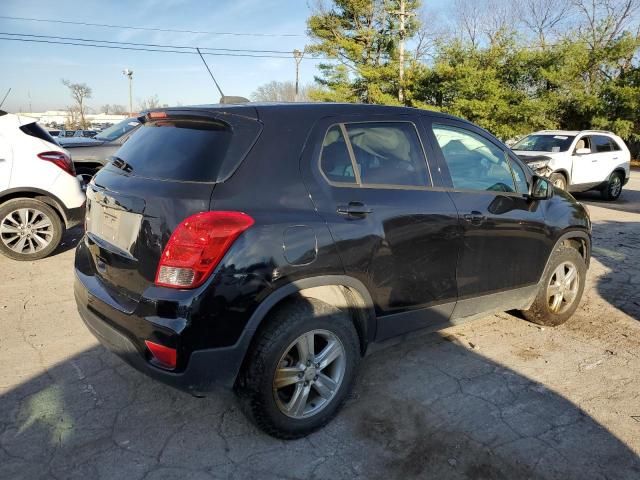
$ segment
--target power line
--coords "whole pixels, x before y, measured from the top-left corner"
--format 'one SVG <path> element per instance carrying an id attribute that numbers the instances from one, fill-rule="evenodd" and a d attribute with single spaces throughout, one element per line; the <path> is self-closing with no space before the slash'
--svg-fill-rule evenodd
<path id="1" fill-rule="evenodd" d="M 275 37 L 304 37 L 305 35 L 301 34 L 281 33 L 283 34 L 271 33 L 263 33 L 255 32 L 251 33 L 245 32 L 225 32 L 203 31 L 192 30 L 166 29 L 154 27 L 139 27 L 128 25 L 123 25 L 105 24 L 82 22 L 70 21 L 54 19 L 48 19 L 24 17 L 0 16 L 0 19 L 23 21 L 65 24 L 85 26 L 90 26 L 107 28 L 165 32 L 214 35 L 235 36 Z"/>
<path id="2" fill-rule="evenodd" d="M 98 44 L 90 43 L 82 43 L 67 41 L 49 40 L 30 38 L 22 38 L 0 37 L 0 40 L 22 42 L 53 44 L 100 48 L 123 50 L 168 53 L 194 55 L 198 54 L 194 47 L 192 47 L 194 51 L 182 50 L 176 50 L 157 48 L 145 48 Z M 258 54 L 244 53 L 222 52 L 214 52 L 204 51 L 202 55 L 217 56 L 239 57 L 262 58 L 290 59 L 293 57 L 281 55 Z M 332 60 L 328 59 L 318 58 L 318 60 Z M 4 35 L 1 31 L 0 35 Z"/>
<path id="3" fill-rule="evenodd" d="M 193 50 L 199 48 L 204 51 L 242 52 L 255 53 L 264 53 L 285 54 L 292 55 L 294 51 L 282 50 L 239 49 L 224 48 L 210 47 L 180 46 L 173 45 L 141 43 L 137 42 L 123 42 L 106 40 L 56 36 L 18 33 L 0 32 L 0 34 L 9 36 L 26 37 L 83 42 L 101 43 L 119 45 L 128 45 L 148 47 L 179 49 L 184 49 Z"/>

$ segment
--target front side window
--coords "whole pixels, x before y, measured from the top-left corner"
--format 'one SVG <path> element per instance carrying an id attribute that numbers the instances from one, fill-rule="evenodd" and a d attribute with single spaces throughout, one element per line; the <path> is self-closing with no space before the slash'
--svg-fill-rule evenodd
<path id="1" fill-rule="evenodd" d="M 449 170 L 455 189 L 470 190 L 508 192 L 515 192 L 516 190 L 510 166 L 505 152 L 488 140 L 472 132 L 462 128 L 440 125 L 433 125 L 433 131 Z"/>
<path id="2" fill-rule="evenodd" d="M 328 130 L 323 143 L 320 164 L 322 171 L 330 182 L 358 184 L 366 186 L 411 187 L 425 187 L 430 184 L 425 156 L 416 130 L 413 124 L 408 122 L 364 122 L 335 125 Z"/>
<path id="3" fill-rule="evenodd" d="M 520 164 L 513 160 L 512 159 L 510 163 L 512 168 L 517 188 L 519 193 L 528 193 L 529 187 L 527 182 L 527 178 L 523 169 Z"/>

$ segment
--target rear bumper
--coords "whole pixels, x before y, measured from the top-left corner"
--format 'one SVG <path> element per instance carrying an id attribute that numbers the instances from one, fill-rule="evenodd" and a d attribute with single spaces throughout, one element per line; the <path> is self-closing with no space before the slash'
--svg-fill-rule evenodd
<path id="1" fill-rule="evenodd" d="M 65 209 L 64 213 L 65 217 L 66 228 L 69 229 L 81 224 L 84 222 L 85 210 L 85 205 L 83 204 L 82 206 L 75 208 L 69 209 Z"/>
<path id="2" fill-rule="evenodd" d="M 74 291 L 79 314 L 87 327 L 103 346 L 115 353 L 133 367 L 150 377 L 177 388 L 195 394 L 201 394 L 222 388 L 227 389 L 232 387 L 244 357 L 246 349 L 236 346 L 191 351 L 187 365 L 179 372 L 164 370 L 150 363 L 151 356 L 144 346 L 144 340 L 139 337 L 141 331 L 147 331 L 152 338 L 156 325 L 147 318 L 129 314 L 127 319 L 132 326 L 132 332 L 121 328 L 124 313 L 117 310 L 90 293 L 88 286 L 82 280 L 83 275 L 76 272 Z"/>

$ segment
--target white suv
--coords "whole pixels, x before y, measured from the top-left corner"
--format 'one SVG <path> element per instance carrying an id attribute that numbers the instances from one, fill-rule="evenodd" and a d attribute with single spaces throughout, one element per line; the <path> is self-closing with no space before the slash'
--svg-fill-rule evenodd
<path id="1" fill-rule="evenodd" d="M 76 176 L 70 156 L 34 119 L 0 111 L 0 252 L 10 258 L 17 260 L 33 260 L 42 258 L 53 252 L 59 244 L 65 229 L 73 227 L 84 220 L 85 195 Z"/>
<path id="2" fill-rule="evenodd" d="M 515 144 L 511 149 L 538 174 L 549 178 L 555 186 L 573 192 L 579 192 L 598 189 L 606 200 L 616 200 L 621 194 L 623 185 L 628 182 L 630 174 L 630 152 L 622 139 L 611 132 L 591 130 L 585 131 L 554 131 L 546 130 L 530 134 Z"/>

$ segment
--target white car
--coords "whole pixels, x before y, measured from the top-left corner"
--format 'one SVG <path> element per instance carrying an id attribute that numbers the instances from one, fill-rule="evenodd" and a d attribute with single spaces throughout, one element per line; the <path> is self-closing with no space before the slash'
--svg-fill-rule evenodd
<path id="1" fill-rule="evenodd" d="M 84 222 L 85 195 L 77 178 L 68 152 L 58 145 L 50 135 L 31 118 L 10 114 L 0 110 L 0 253 L 15 260 L 33 260 L 45 257 L 54 251 L 60 242 L 65 229 Z"/>
<path id="2" fill-rule="evenodd" d="M 536 174 L 547 177 L 556 187 L 573 192 L 581 192 L 591 190 L 599 190 L 603 197 L 608 200 L 615 200 L 620 196 L 623 186 L 628 182 L 630 175 L 630 152 L 622 139 L 611 132 L 594 130 L 576 131 L 545 130 L 530 134 L 512 146 L 512 150 L 529 165 Z"/>

